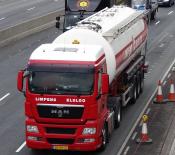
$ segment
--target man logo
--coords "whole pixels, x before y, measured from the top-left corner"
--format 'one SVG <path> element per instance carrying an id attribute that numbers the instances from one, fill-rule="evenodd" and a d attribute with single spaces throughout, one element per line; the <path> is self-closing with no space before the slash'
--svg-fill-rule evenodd
<path id="1" fill-rule="evenodd" d="M 58 112 L 57 113 L 59 118 L 63 116 L 63 114 L 62 110 L 58 110 Z"/>

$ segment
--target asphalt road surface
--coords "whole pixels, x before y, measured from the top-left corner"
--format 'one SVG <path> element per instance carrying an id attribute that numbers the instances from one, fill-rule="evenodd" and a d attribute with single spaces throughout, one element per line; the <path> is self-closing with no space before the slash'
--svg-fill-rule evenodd
<path id="1" fill-rule="evenodd" d="M 174 130 L 175 124 L 175 102 L 170 101 L 168 97 L 168 95 L 170 91 L 170 80 L 173 79 L 173 85 L 175 81 L 175 61 L 173 61 L 173 62 L 165 76 L 162 80 L 162 84 L 161 86 L 163 98 L 163 102 L 158 103 L 153 101 L 156 101 L 156 97 L 157 93 L 155 95 L 149 103 L 148 107 L 145 111 L 144 114 L 148 115 L 148 120 L 147 124 L 148 130 L 147 134 L 150 140 L 149 141 L 145 141 L 145 143 L 139 143 L 138 141 L 141 137 L 143 122 L 142 120 L 139 120 L 137 126 L 134 131 L 123 151 L 122 155 L 174 155 L 175 153 L 175 144 L 174 146 L 175 140 L 175 134 Z M 175 43 L 175 39 L 173 42 Z"/>
<path id="2" fill-rule="evenodd" d="M 20 23 L 31 19 L 37 17 L 41 16 L 50 12 L 52 12 L 58 10 L 63 10 L 64 4 L 64 0 L 0 0 L 0 29 L 4 29 L 6 28 Z"/>
<path id="3" fill-rule="evenodd" d="M 18 92 L 16 88 L 16 78 L 18 70 L 22 69 L 26 66 L 28 58 L 33 50 L 41 44 L 50 42 L 58 36 L 61 32 L 54 28 L 51 28 L 42 32 L 33 35 L 23 39 L 15 43 L 9 45 L 5 47 L 0 49 L 0 155 L 10 155 L 14 154 L 21 155 L 54 155 L 58 154 L 65 155 L 70 155 L 74 154 L 79 155 L 117 155 L 121 152 L 130 136 L 136 121 L 138 117 L 144 108 L 155 89 L 157 85 L 157 81 L 162 78 L 164 74 L 167 70 L 175 57 L 175 42 L 174 44 L 175 36 L 175 20 L 175 6 L 174 6 L 170 8 L 160 8 L 158 14 L 157 19 L 151 22 L 149 29 L 149 48 L 147 54 L 147 59 L 150 65 L 149 68 L 149 72 L 145 76 L 145 87 L 143 93 L 134 105 L 131 105 L 123 109 L 123 119 L 120 128 L 114 131 L 113 135 L 108 146 L 104 152 L 63 152 L 59 153 L 55 151 L 40 151 L 34 152 L 26 147 L 25 144 L 24 122 L 25 118 L 24 113 L 24 99 L 23 95 Z"/>

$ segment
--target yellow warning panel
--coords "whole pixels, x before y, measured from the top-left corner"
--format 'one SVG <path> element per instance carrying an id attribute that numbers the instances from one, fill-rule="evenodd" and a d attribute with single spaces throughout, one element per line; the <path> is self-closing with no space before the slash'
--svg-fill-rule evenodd
<path id="1" fill-rule="evenodd" d="M 143 115 L 142 118 L 143 122 L 149 121 L 148 120 L 148 115 Z"/>
<path id="2" fill-rule="evenodd" d="M 75 39 L 75 40 L 72 41 L 72 44 L 80 44 L 80 42 L 79 41 Z"/>
<path id="3" fill-rule="evenodd" d="M 90 6 L 89 5 L 89 2 L 87 0 L 83 0 L 79 2 L 79 6 L 83 8 L 86 7 Z"/>

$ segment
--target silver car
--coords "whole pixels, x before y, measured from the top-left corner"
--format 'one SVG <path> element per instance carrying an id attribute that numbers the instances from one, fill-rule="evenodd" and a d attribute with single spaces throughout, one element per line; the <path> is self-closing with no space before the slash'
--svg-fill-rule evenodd
<path id="1" fill-rule="evenodd" d="M 170 7 L 175 4 L 174 3 L 175 0 L 158 0 L 159 7 L 160 6 L 168 6 Z"/>

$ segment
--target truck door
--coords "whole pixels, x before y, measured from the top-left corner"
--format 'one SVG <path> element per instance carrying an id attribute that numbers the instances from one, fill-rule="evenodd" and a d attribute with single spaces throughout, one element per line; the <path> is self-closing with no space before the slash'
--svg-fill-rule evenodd
<path id="1" fill-rule="evenodd" d="M 105 95 L 101 93 L 102 83 L 102 72 L 101 70 L 98 74 L 98 90 L 97 101 L 99 108 L 99 115 L 104 115 L 107 109 L 107 95 Z M 101 118 L 103 118 L 102 116 Z"/>

